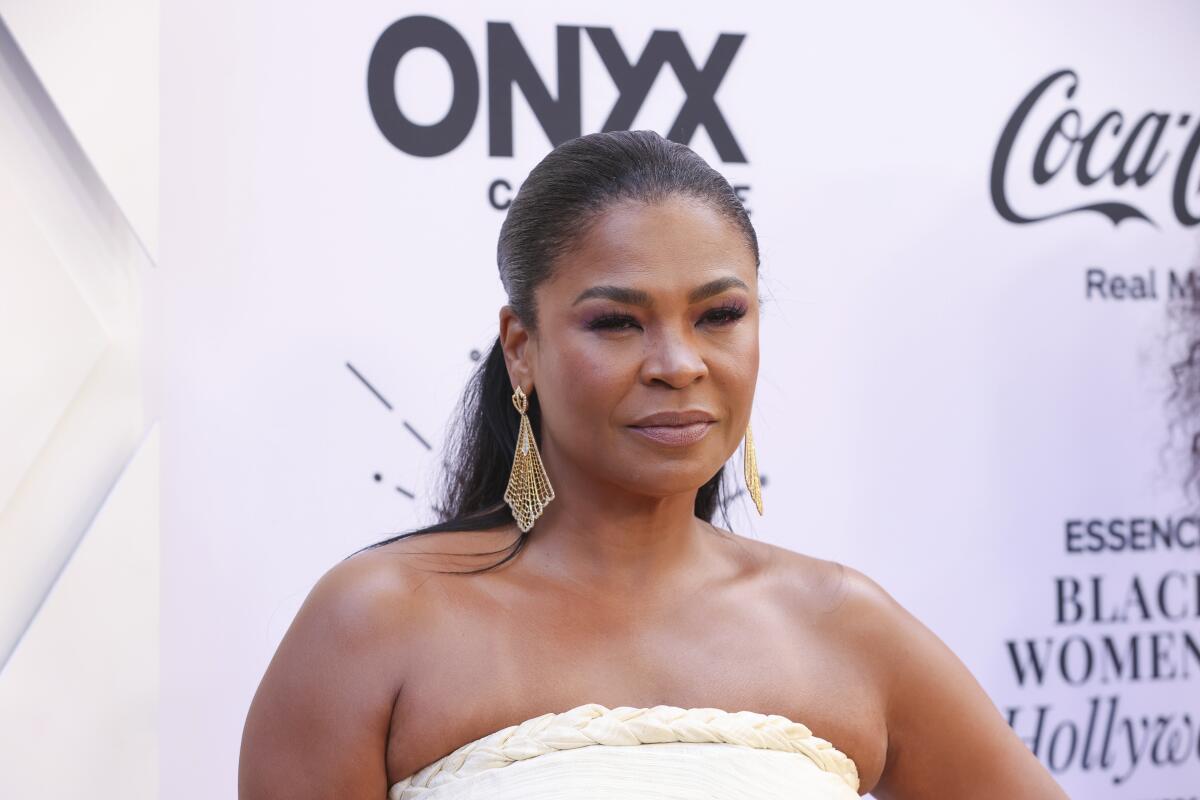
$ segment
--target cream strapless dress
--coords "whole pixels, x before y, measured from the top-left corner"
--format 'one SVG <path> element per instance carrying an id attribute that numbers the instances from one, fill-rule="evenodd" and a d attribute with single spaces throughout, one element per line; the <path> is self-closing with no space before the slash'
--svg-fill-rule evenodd
<path id="1" fill-rule="evenodd" d="M 388 800 L 597 800 L 617 797 L 638 800 L 857 800 L 860 780 L 855 762 L 802 724 L 774 714 L 661 705 L 650 708 L 608 707 L 590 702 L 560 713 L 546 713 L 467 743 L 390 787 Z"/>

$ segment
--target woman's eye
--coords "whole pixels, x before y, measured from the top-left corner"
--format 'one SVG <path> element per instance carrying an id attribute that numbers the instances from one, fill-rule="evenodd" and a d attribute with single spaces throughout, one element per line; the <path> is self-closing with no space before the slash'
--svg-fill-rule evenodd
<path id="1" fill-rule="evenodd" d="M 720 325 L 731 323 L 743 317 L 746 312 L 744 308 L 733 306 L 714 308 L 703 316 L 703 321 L 711 322 Z"/>
<path id="2" fill-rule="evenodd" d="M 627 314 L 615 312 L 609 312 L 596 317 L 586 324 L 589 330 L 598 330 L 617 331 L 629 329 L 640 329 L 641 327 L 636 318 Z M 735 322 L 746 314 L 746 308 L 739 306 L 722 306 L 710 310 L 701 317 L 700 323 L 718 326 L 723 326 Z"/>
<path id="3" fill-rule="evenodd" d="M 628 315 L 622 314 L 611 313 L 602 315 L 592 320 L 588 325 L 589 329 L 598 330 L 619 330 L 631 327 L 637 327 L 636 319 Z"/>

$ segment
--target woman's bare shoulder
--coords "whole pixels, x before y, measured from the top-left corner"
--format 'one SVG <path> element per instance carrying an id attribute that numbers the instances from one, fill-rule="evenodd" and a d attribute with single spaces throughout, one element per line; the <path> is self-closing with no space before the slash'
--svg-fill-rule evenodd
<path id="1" fill-rule="evenodd" d="M 438 610 L 455 584 L 442 572 L 464 569 L 479 551 L 502 546 L 499 533 L 460 534 L 452 532 L 405 537 L 357 552 L 329 567 L 313 585 L 270 661 L 249 708 L 244 728 L 239 767 L 239 795 L 242 800 L 286 796 L 299 800 L 326 796 L 327 786 L 343 787 L 347 796 L 383 796 L 387 788 L 385 754 L 393 710 L 409 671 L 408 660 L 438 632 Z"/>
<path id="2" fill-rule="evenodd" d="M 439 530 L 431 532 L 418 532 L 404 535 L 362 551 L 355 556 L 374 556 L 382 558 L 385 562 L 391 557 L 403 557 L 407 563 L 418 569 L 462 569 L 462 560 L 439 561 L 434 557 L 439 556 L 454 559 L 482 554 L 486 555 L 506 552 L 517 540 L 517 531 L 514 525 L 509 527 L 475 530 Z"/>
<path id="3" fill-rule="evenodd" d="M 346 622 L 356 619 L 385 621 L 394 627 L 401 627 L 406 620 L 426 619 L 456 583 L 445 578 L 494 563 L 507 554 L 515 538 L 506 530 L 482 530 L 478 531 L 444 531 L 404 536 L 360 550 L 329 569 L 315 585 L 308 601 L 325 607 L 331 616 Z"/>
<path id="4" fill-rule="evenodd" d="M 886 708 L 886 758 L 880 777 L 870 793 L 881 800 L 903 800 L 925 796 L 1018 797 L 1065 800 L 1066 796 L 1043 765 L 1020 740 L 969 668 L 933 630 L 893 596 L 879 581 L 853 566 L 768 545 L 777 574 L 807 609 L 821 611 L 805 617 L 820 624 L 866 668 Z"/>
<path id="5" fill-rule="evenodd" d="M 950 646 L 876 580 L 852 566 L 830 561 L 839 576 L 831 610 L 841 634 L 857 650 L 871 654 L 887 710 L 887 754 L 882 776 L 871 793 L 882 800 L 900 800 L 927 796 L 931 789 L 944 796 L 1015 797 L 1061 800 L 1067 798 L 1046 769 L 1016 735 L 982 685 Z"/>
<path id="6" fill-rule="evenodd" d="M 903 648 L 909 640 L 929 641 L 919 635 L 925 627 L 911 614 L 876 580 L 861 570 L 840 561 L 799 552 L 776 544 L 740 537 L 741 541 L 763 566 L 762 572 L 774 596 L 796 613 L 796 618 L 807 624 L 820 626 L 827 634 L 829 642 L 840 644 L 849 652 L 860 654 L 864 665 L 880 665 L 878 655 L 883 647 Z M 879 688 L 885 690 L 888 676 L 879 674 Z"/>
<path id="7" fill-rule="evenodd" d="M 242 735 L 238 780 L 240 800 L 285 796 L 303 800 L 323 796 L 328 786 L 339 786 L 354 796 L 386 792 L 386 766 L 383 759 L 390 714 L 403 680 L 403 637 L 397 635 L 407 614 L 414 586 L 398 569 L 388 569 L 378 554 L 363 553 L 344 560 L 329 568 L 312 587 L 272 656 L 250 704 Z"/>
<path id="8" fill-rule="evenodd" d="M 840 561 L 802 553 L 777 545 L 758 542 L 769 556 L 774 582 L 790 594 L 794 601 L 809 611 L 808 617 L 814 621 L 825 622 L 838 631 L 841 638 L 866 652 L 877 653 L 880 646 L 887 642 L 899 645 L 925 627 L 880 583 L 858 568 Z"/>
<path id="9" fill-rule="evenodd" d="M 791 604 L 808 610 L 813 615 L 824 615 L 837 610 L 844 601 L 850 587 L 847 582 L 857 579 L 855 571 L 838 562 L 799 552 L 783 546 L 718 529 L 725 536 L 738 545 L 756 565 L 763 578 Z"/>

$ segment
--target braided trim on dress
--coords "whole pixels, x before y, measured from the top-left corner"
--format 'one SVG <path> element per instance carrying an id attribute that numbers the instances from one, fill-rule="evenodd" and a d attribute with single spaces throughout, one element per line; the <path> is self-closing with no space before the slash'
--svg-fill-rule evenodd
<path id="1" fill-rule="evenodd" d="M 721 743 L 740 744 L 756 748 L 802 753 L 823 770 L 839 776 L 856 793 L 860 783 L 856 763 L 826 740 L 814 735 L 807 726 L 780 715 L 745 711 L 731 712 L 715 708 L 684 708 L 666 705 L 644 708 L 621 706 L 610 709 L 598 703 L 587 703 L 564 712 L 544 714 L 513 725 L 466 744 L 393 785 L 388 796 L 394 800 L 407 788 L 428 788 L 549 752 L 598 744 L 623 746 L 666 742 Z"/>

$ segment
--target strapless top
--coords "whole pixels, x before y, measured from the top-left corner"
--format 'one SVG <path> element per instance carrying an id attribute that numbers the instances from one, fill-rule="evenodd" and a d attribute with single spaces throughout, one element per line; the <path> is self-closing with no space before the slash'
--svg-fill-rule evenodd
<path id="1" fill-rule="evenodd" d="M 390 787 L 387 800 L 601 800 L 609 797 L 636 800 L 784 800 L 857 800 L 860 781 L 855 762 L 805 725 L 776 714 L 661 705 L 649 708 L 615 707 L 589 703 L 558 713 L 547 713 L 507 727 L 463 745 Z"/>

